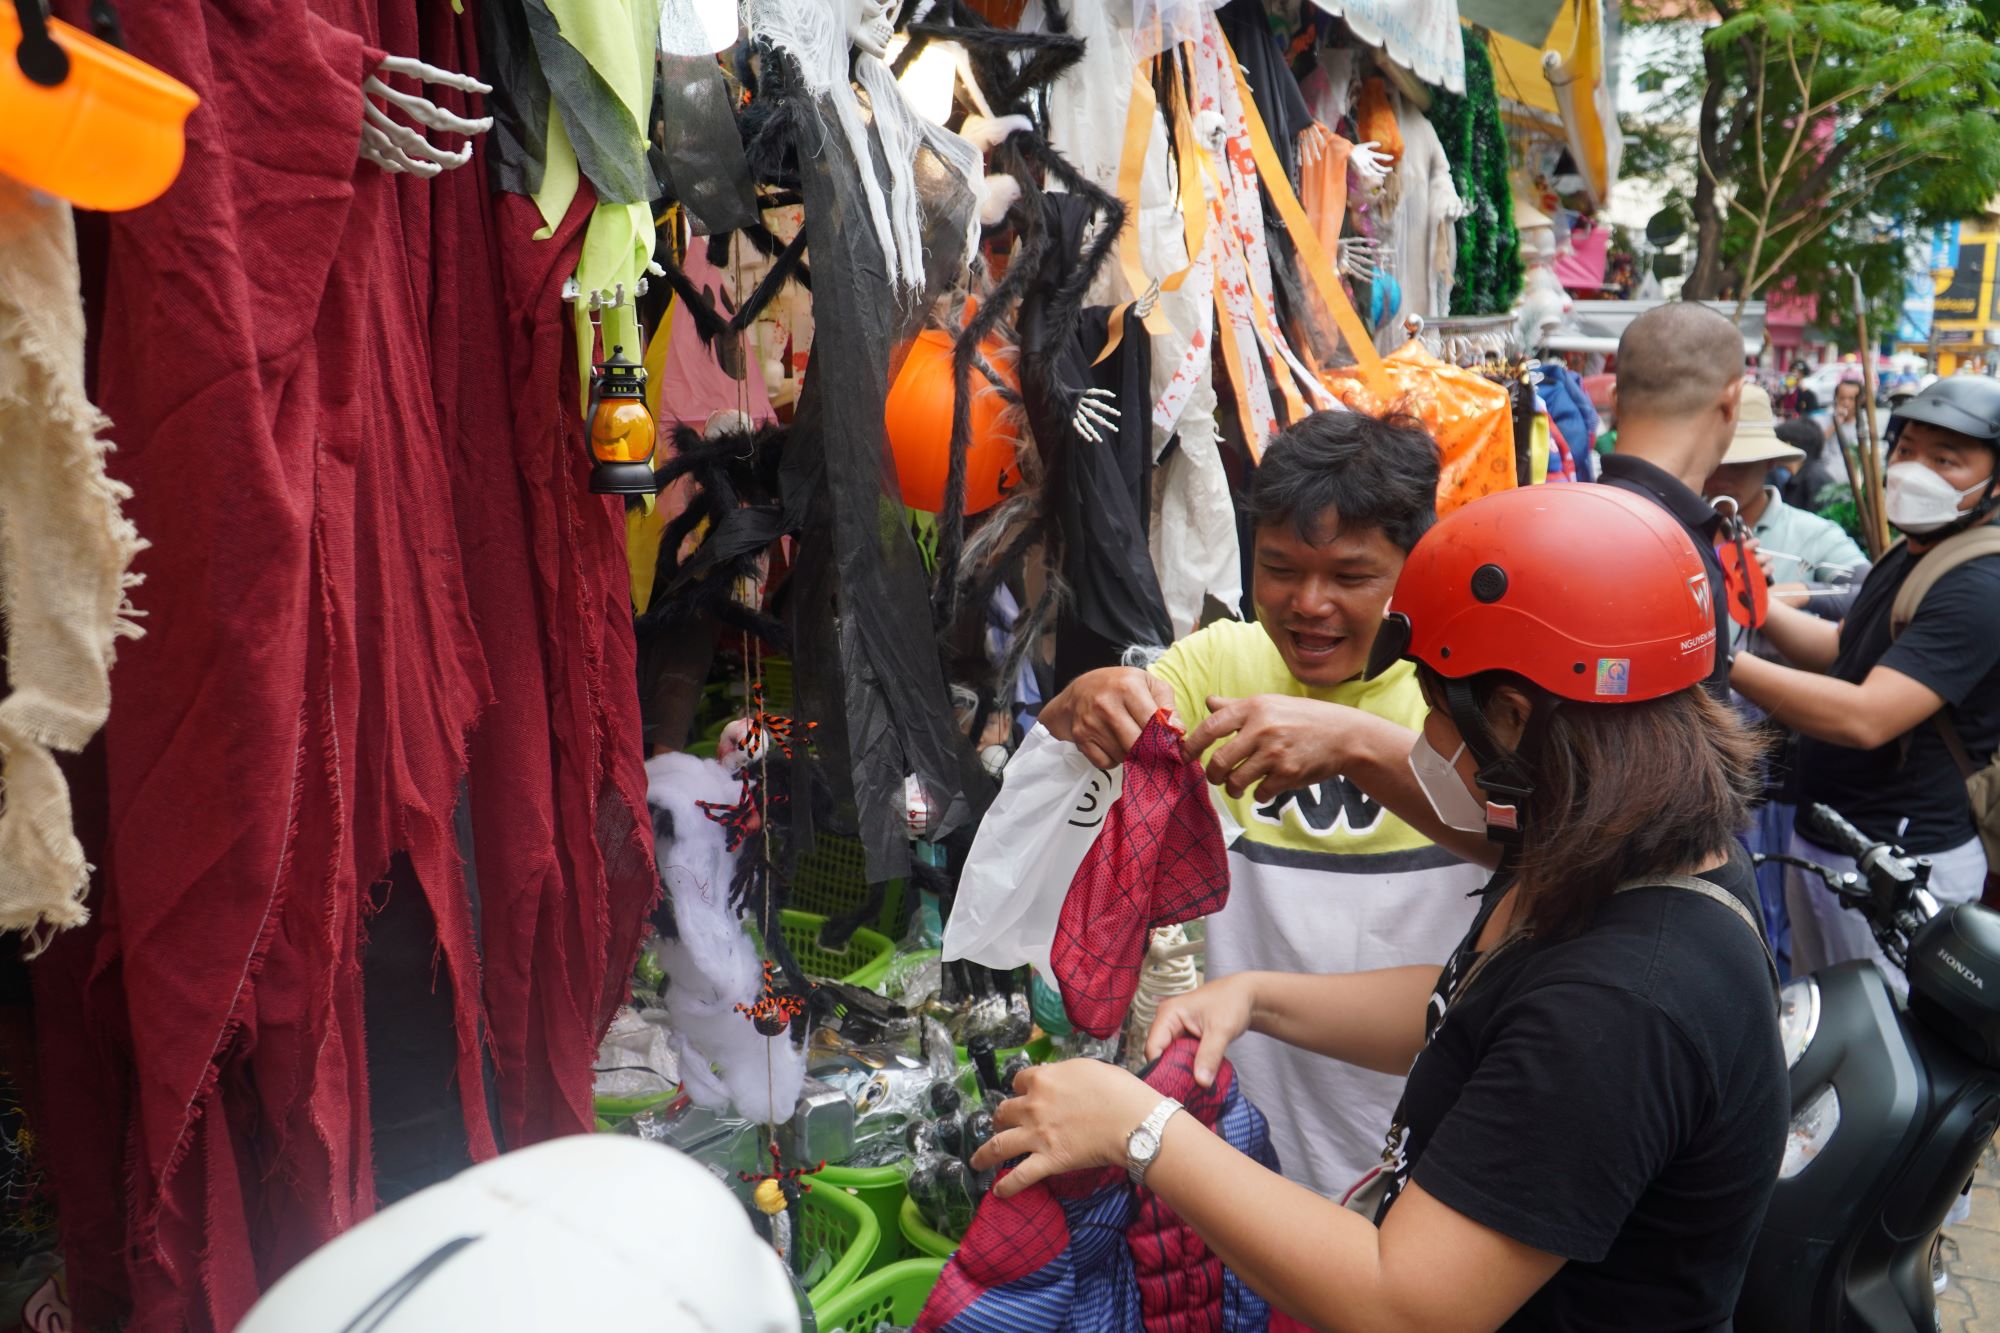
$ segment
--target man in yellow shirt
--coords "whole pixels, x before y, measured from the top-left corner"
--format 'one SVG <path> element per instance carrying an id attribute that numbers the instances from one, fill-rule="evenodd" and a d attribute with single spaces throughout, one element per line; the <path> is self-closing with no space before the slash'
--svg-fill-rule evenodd
<path id="1" fill-rule="evenodd" d="M 1157 709 L 1174 709 L 1189 730 L 1189 752 L 1203 756 L 1217 802 L 1240 829 L 1230 845 L 1231 899 L 1207 924 L 1209 976 L 1248 971 L 1337 972 L 1443 961 L 1463 938 L 1482 882 L 1493 850 L 1482 834 L 1453 831 L 1436 818 L 1408 763 L 1426 708 L 1409 662 L 1368 681 L 1361 676 L 1406 553 L 1432 521 L 1439 466 L 1435 444 L 1416 422 L 1322 411 L 1273 437 L 1247 497 L 1255 529 L 1252 593 L 1259 623 L 1220 622 L 1179 641 L 1147 671 L 1115 667 L 1084 674 L 1042 709 L 1041 724 L 1103 768 L 1119 764 Z M 1250 1097 L 1267 1114 L 1285 1173 L 1335 1197 L 1377 1161 L 1402 1082 L 1251 1035 L 1238 1040 L 1229 1052 Z"/>

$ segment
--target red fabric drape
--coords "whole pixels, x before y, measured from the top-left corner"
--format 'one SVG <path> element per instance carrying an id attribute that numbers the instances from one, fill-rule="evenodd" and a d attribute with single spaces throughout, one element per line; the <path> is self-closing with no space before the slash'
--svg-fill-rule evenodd
<path id="1" fill-rule="evenodd" d="M 112 218 L 96 396 L 115 422 L 113 472 L 135 488 L 128 511 L 153 545 L 138 561 L 148 636 L 120 653 L 104 744 L 108 833 L 91 928 L 62 937 L 37 967 L 44 1128 L 79 1316 L 88 1324 L 130 1313 L 134 1329 L 228 1328 L 277 1274 L 374 1207 L 361 984 L 366 890 L 406 852 L 438 925 L 436 984 L 450 990 L 458 1035 L 457 1085 L 472 1153 L 589 1127 L 590 1060 L 634 950 L 652 879 L 619 510 L 589 494 L 558 288 L 580 245 L 587 192 L 551 241 L 532 242 L 533 208 L 488 195 L 482 162 L 427 183 L 356 161 L 367 47 L 476 70 L 470 17 L 409 1 L 157 0 L 124 9 L 130 48 L 200 91 L 183 176 L 157 204 Z M 478 939 L 451 823 L 462 784 L 471 806 L 481 899 Z M 487 1116 L 481 1050 L 491 1050 L 502 1125 Z"/>

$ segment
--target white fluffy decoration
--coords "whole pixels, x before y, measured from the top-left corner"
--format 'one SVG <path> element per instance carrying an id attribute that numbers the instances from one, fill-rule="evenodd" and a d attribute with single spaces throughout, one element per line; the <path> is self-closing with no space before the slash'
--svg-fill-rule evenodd
<path id="1" fill-rule="evenodd" d="M 723 829 L 700 808 L 699 801 L 728 806 L 740 798 L 741 782 L 716 761 L 674 752 L 647 761 L 649 808 L 671 816 L 672 837 L 655 835 L 656 862 L 673 904 L 679 938 L 653 942 L 654 957 L 670 979 L 665 999 L 684 1088 L 695 1103 L 718 1111 L 732 1106 L 738 1115 L 762 1123 L 780 1123 L 792 1116 L 805 1076 L 805 1053 L 784 1034 L 766 1039 L 735 1006 L 754 1004 L 762 985 L 761 961 L 728 900 L 737 857 L 727 847 Z"/>
<path id="2" fill-rule="evenodd" d="M 828 100 L 855 161 L 871 219 L 892 281 L 905 290 L 921 290 L 925 284 L 921 222 L 913 174 L 918 148 L 928 146 L 946 166 L 963 179 L 976 202 L 980 199 L 984 165 L 978 150 L 965 139 L 922 118 L 908 103 L 888 66 L 874 53 L 854 46 L 855 28 L 874 26 L 864 34 L 872 46 L 877 35 L 887 41 L 886 15 L 863 3 L 853 12 L 832 0 L 746 0 L 745 13 L 750 32 L 796 59 L 807 88 Z M 865 89 L 890 178 L 890 192 L 885 199 L 874 169 L 867 124 L 849 76 L 850 55 L 854 74 Z M 979 225 L 975 210 L 964 241 L 967 262 L 976 252 Z"/>

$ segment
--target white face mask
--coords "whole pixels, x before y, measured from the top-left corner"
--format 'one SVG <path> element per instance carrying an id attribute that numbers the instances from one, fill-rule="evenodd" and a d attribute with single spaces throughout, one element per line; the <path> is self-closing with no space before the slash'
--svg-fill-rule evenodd
<path id="1" fill-rule="evenodd" d="M 1487 828 L 1484 805 L 1467 787 L 1455 768 L 1458 758 L 1466 752 L 1464 742 L 1449 760 L 1439 754 L 1421 731 L 1409 757 L 1410 767 L 1438 819 L 1449 828 L 1468 833 L 1485 833 Z"/>
<path id="2" fill-rule="evenodd" d="M 1892 464 L 1885 473 L 1886 517 L 1898 529 L 1919 535 L 1935 531 L 1946 526 L 1962 516 L 1959 506 L 1965 499 L 1983 490 L 1988 483 L 1984 480 L 1963 491 L 1954 489 L 1939 473 L 1919 462 L 1906 461 Z"/>

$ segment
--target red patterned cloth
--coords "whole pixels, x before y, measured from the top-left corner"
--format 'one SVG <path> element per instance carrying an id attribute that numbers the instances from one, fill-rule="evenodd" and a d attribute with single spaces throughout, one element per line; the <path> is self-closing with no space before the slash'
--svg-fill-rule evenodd
<path id="1" fill-rule="evenodd" d="M 1227 903 L 1229 880 L 1225 849 L 1202 769 L 1184 754 L 1181 735 L 1163 710 L 1149 723 L 1125 761 L 1122 790 L 1074 876 L 1058 920 L 1050 957 L 1068 1015 L 1075 1027 L 1100 1038 L 1113 1035 L 1124 1022 L 1136 992 L 1152 928 L 1190 921 L 1221 909 Z"/>
<path id="2" fill-rule="evenodd" d="M 114 419 L 112 471 L 136 492 L 128 510 L 152 545 L 138 560 L 147 637 L 120 653 L 103 747 L 102 865 L 90 926 L 61 936 L 36 968 L 43 1136 L 60 1202 L 70 1289 L 84 1327 L 227 1329 L 284 1269 L 376 1206 L 362 975 L 369 889 L 405 856 L 436 926 L 433 984 L 449 996 L 458 1054 L 435 1086 L 455 1087 L 472 1155 L 590 1127 L 590 1063 L 653 893 L 620 508 L 590 495 L 559 282 L 573 267 L 591 202 L 586 189 L 552 239 L 533 242 L 534 208 L 489 195 L 483 159 L 428 182 L 356 160 L 371 47 L 476 73 L 475 16 L 410 0 L 159 0 L 123 10 L 131 51 L 198 90 L 183 175 L 159 202 L 110 218 L 95 396 Z M 480 916 L 476 927 L 452 818 L 463 793 L 475 832 Z M 482 1061 L 491 1055 L 500 1122 L 488 1117 Z M 426 94 L 474 116 L 461 95 L 432 86 Z"/>
<path id="3" fill-rule="evenodd" d="M 1060 1333 L 1206 1333 L 1260 1333 L 1295 1328 L 1229 1271 L 1193 1230 L 1151 1191 L 1132 1187 L 1123 1168 L 1109 1167 L 1058 1175 L 1005 1199 L 990 1195 L 982 1201 L 960 1247 L 942 1273 L 915 1327 L 918 1333 L 986 1333 L 990 1330 L 1034 1329 Z M 1193 1080 L 1196 1040 L 1183 1036 L 1143 1076 L 1151 1087 L 1182 1102 L 1195 1118 L 1262 1166 L 1278 1169 L 1263 1116 L 1243 1095 L 1226 1060 L 1211 1086 L 1203 1088 Z"/>

